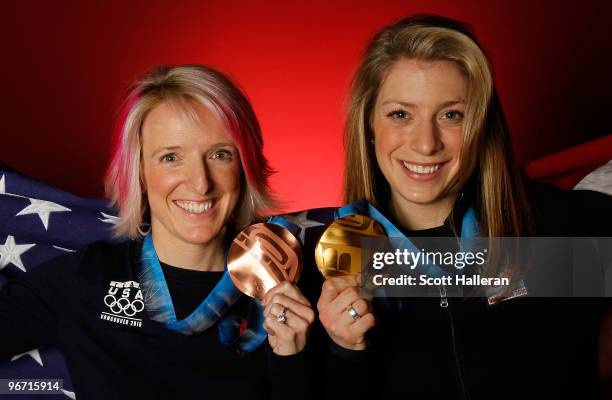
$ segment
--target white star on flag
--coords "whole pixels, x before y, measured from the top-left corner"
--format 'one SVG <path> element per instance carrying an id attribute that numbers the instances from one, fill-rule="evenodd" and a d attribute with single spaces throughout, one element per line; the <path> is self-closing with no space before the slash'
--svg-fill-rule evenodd
<path id="1" fill-rule="evenodd" d="M 4 244 L 5 245 L 0 245 L 0 270 L 7 266 L 10 262 L 11 263 L 25 272 L 26 272 L 25 266 L 23 264 L 21 259 L 21 255 L 31 248 L 35 246 L 35 244 L 16 245 L 15 241 L 13 236 L 8 235 Z"/>
<path id="2" fill-rule="evenodd" d="M 5 175 L 2 175 L 2 178 L 0 178 L 0 194 L 4 195 L 13 196 L 11 197 L 27 198 L 27 197 L 15 194 L 9 193 L 6 192 L 6 184 Z"/>
<path id="3" fill-rule="evenodd" d="M 76 251 L 71 249 L 65 248 L 59 246 L 53 245 L 52 247 L 56 249 L 61 250 L 67 252 L 76 252 Z"/>
<path id="4" fill-rule="evenodd" d="M 39 349 L 33 349 L 33 350 L 17 355 L 15 355 L 12 359 L 11 357 L 11 361 L 14 361 L 26 355 L 28 355 L 34 359 L 40 366 L 43 366 L 43 362 L 40 354 Z"/>
<path id="5" fill-rule="evenodd" d="M 98 218 L 100 221 L 111 224 L 115 225 L 119 223 L 120 219 L 119 217 L 103 213 L 104 212 L 100 212 L 100 214 L 105 218 Z"/>
<path id="6" fill-rule="evenodd" d="M 73 211 L 69 209 L 53 202 L 30 198 L 31 204 L 19 212 L 16 216 L 24 215 L 29 214 L 38 214 L 46 230 L 48 229 L 49 217 L 51 212 L 60 212 Z"/>
<path id="7" fill-rule="evenodd" d="M 303 211 L 296 214 L 288 214 L 283 216 L 288 220 L 294 223 L 301 228 L 299 236 L 303 245 L 305 241 L 305 233 L 307 228 L 324 225 L 326 224 L 313 220 L 309 220 L 307 217 L 307 211 Z"/>

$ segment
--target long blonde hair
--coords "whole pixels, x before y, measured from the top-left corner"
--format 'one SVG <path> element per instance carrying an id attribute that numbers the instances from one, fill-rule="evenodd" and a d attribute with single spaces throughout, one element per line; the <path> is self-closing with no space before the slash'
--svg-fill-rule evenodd
<path id="1" fill-rule="evenodd" d="M 494 86 L 487 58 L 466 27 L 457 21 L 435 16 L 414 16 L 402 20 L 380 31 L 370 43 L 352 82 L 345 132 L 346 155 L 344 177 L 344 202 L 351 202 L 364 197 L 375 206 L 384 208 L 388 205 L 390 193 L 389 185 L 378 166 L 373 147 L 368 144 L 373 137 L 371 120 L 374 104 L 382 82 L 391 65 L 402 58 L 430 61 L 444 60 L 454 62 L 465 76 L 468 83 L 467 103 L 463 128 L 459 172 L 455 180 L 445 190 L 450 191 L 464 186 L 472 176 L 476 182 L 477 190 L 476 198 L 481 234 L 489 237 L 524 236 L 531 231 L 525 191 L 520 175 L 514 165 L 507 126 Z"/>

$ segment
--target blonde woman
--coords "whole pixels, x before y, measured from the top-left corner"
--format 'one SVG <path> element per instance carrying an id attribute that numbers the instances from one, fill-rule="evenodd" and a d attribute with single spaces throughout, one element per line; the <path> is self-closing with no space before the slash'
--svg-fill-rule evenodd
<path id="1" fill-rule="evenodd" d="M 419 237 L 463 236 L 467 232 L 487 237 L 585 235 L 584 225 L 592 224 L 591 235 L 604 235 L 604 224 L 597 226 L 597 216 L 582 226 L 564 208 L 573 201 L 559 193 L 535 193 L 531 200 L 513 162 L 509 135 L 486 56 L 467 28 L 457 22 L 440 17 L 422 16 L 406 18 L 380 31 L 370 43 L 353 81 L 345 135 L 346 152 L 344 199 L 347 204 L 364 199 L 370 204 L 362 212 L 381 223 L 389 236 L 407 237 L 418 243 Z M 489 305 L 486 298 L 449 298 L 441 287 L 438 298 L 375 299 L 374 304 L 361 297 L 358 278 L 331 278 L 324 283 L 318 306 L 321 321 L 332 340 L 332 364 L 334 371 L 353 371 L 352 375 L 338 373 L 334 382 L 353 381 L 354 385 L 330 385 L 338 393 L 351 391 L 353 397 L 398 398 L 513 398 L 532 397 L 548 398 L 577 391 L 588 397 L 597 389 L 597 307 L 570 299 L 531 299 L 518 294 L 499 304 Z M 582 198 L 610 209 L 610 198 L 587 192 Z"/>
<path id="2" fill-rule="evenodd" d="M 0 353 L 7 357 L 44 345 L 56 345 L 64 354 L 78 399 L 148 398 L 153 399 L 225 398 L 230 399 L 267 399 L 285 395 L 288 388 L 302 387 L 297 395 L 310 399 L 307 367 L 302 353 L 315 312 L 296 286 L 282 283 L 267 294 L 263 306 L 238 292 L 226 271 L 226 250 L 234 235 L 275 205 L 267 184 L 270 168 L 262 153 L 263 141 L 258 123 L 246 96 L 226 77 L 213 69 L 196 65 L 157 68 L 134 83 L 120 117 L 114 151 L 106 179 L 107 196 L 119 209 L 120 222 L 115 226 L 116 234 L 130 239 L 118 245 L 96 243 L 76 253 L 55 259 L 4 285 L 0 293 L 0 318 L 3 324 Z"/>

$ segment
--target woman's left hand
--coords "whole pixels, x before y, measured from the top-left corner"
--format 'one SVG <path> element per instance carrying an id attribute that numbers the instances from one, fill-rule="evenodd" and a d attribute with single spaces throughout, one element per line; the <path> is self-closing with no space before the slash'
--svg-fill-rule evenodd
<path id="1" fill-rule="evenodd" d="M 264 328 L 268 333 L 268 340 L 271 347 L 275 354 L 282 355 L 293 355 L 303 350 L 306 344 L 309 331 L 315 319 L 315 314 L 309 302 L 295 285 L 286 281 L 279 284 L 267 292 L 263 299 L 263 303 L 265 307 L 264 313 L 265 317 Z"/>

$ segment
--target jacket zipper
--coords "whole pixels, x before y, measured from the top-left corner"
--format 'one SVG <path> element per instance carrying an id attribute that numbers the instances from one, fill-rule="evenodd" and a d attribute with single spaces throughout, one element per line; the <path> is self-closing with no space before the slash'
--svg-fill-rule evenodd
<path id="1" fill-rule="evenodd" d="M 445 308 L 449 307 L 448 306 L 448 302 L 446 290 L 445 286 L 441 285 L 440 287 L 439 285 L 440 299 L 440 307 Z"/>
<path id="2" fill-rule="evenodd" d="M 443 286 L 439 286 L 440 296 L 440 307 L 447 309 L 449 314 L 449 319 L 451 334 L 451 341 L 455 363 L 456 368 L 459 381 L 460 390 L 461 390 L 462 399 L 468 400 L 463 374 L 459 358 L 457 347 L 453 313 L 448 300 L 445 286 L 441 285 Z"/>

